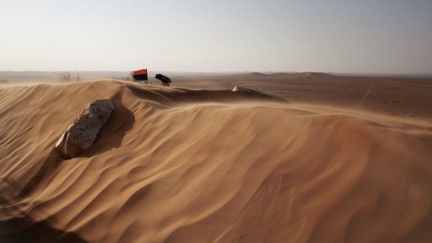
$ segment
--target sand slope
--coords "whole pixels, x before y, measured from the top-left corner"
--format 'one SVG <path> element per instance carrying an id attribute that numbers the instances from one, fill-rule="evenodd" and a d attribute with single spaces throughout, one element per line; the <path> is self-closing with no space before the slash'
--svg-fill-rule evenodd
<path id="1" fill-rule="evenodd" d="M 41 242 L 315 242 L 432 242 L 432 236 L 432 123 L 331 107 L 291 103 L 274 103 L 248 99 L 227 91 L 205 91 L 148 87 L 109 81 L 55 85 L 42 84 L 31 86 L 3 86 L 0 90 L 0 242 L 29 242 L 29 239 Z M 74 159 L 62 160 L 52 149 L 56 140 L 90 102 L 99 98 L 113 99 L 117 110 L 113 117 L 102 130 L 102 134 L 94 147 Z"/>

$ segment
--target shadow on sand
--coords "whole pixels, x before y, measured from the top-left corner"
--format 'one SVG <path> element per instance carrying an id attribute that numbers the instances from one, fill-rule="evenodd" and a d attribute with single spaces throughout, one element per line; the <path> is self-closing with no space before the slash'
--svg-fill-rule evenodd
<path id="1" fill-rule="evenodd" d="M 58 230 L 53 228 L 46 222 L 34 222 L 24 216 L 19 218 L 15 218 L 9 219 L 5 221 L 0 221 L 0 242 L 5 243 L 28 243 L 32 242 L 39 243 L 55 242 L 70 243 L 83 243 L 87 242 L 75 233 L 71 232 L 66 232 Z"/>

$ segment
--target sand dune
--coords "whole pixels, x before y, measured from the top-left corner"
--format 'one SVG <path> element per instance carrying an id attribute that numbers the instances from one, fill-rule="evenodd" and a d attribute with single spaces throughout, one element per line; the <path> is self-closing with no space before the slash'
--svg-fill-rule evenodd
<path id="1" fill-rule="evenodd" d="M 432 242 L 432 216 L 432 125 L 430 121 L 374 114 L 365 111 L 298 103 L 275 103 L 243 97 L 230 91 L 216 91 L 177 89 L 166 89 L 108 81 L 86 83 L 4 86 L 0 87 L 0 242 L 27 242 L 31 239 L 40 242 L 314 242 Z M 117 109 L 112 118 L 103 129 L 100 137 L 93 147 L 76 158 L 63 161 L 52 149 L 57 139 L 90 102 L 101 98 L 112 99 Z"/>

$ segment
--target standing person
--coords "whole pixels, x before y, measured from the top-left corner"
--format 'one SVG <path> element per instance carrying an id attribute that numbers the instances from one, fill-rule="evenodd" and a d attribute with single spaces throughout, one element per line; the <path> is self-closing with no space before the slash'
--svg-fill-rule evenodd
<path id="1" fill-rule="evenodd" d="M 171 79 L 166 76 L 163 75 L 159 73 L 157 74 L 156 74 L 155 78 L 161 81 L 163 86 L 169 86 L 172 81 L 171 80 Z"/>

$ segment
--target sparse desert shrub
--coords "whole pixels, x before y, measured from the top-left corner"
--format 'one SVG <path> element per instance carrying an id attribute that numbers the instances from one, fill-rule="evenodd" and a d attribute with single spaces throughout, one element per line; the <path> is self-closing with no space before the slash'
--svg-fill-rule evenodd
<path id="1" fill-rule="evenodd" d="M 111 77 L 111 79 L 118 80 L 131 81 L 132 79 L 131 78 L 126 76 L 127 77 L 120 77 L 116 76 L 118 77 Z"/>
<path id="2" fill-rule="evenodd" d="M 59 80 L 63 82 L 81 81 L 80 77 L 79 73 L 74 73 L 68 72 L 64 71 L 66 72 L 57 72 L 55 73 L 58 77 Z"/>

